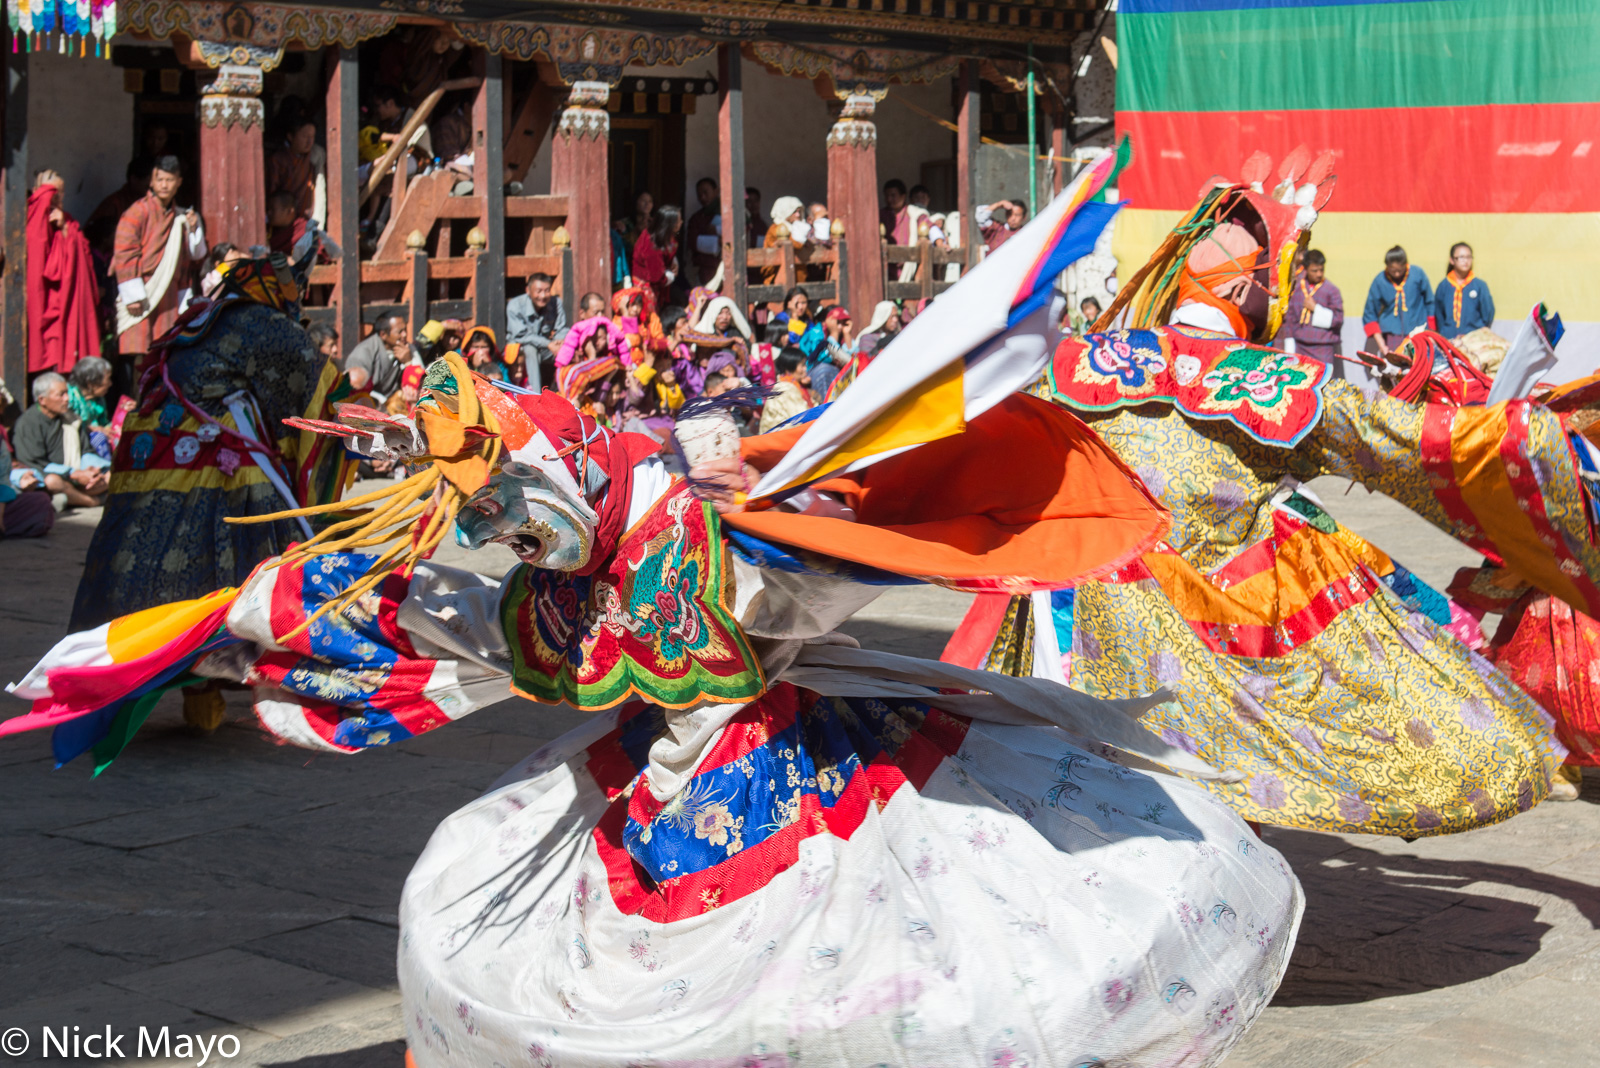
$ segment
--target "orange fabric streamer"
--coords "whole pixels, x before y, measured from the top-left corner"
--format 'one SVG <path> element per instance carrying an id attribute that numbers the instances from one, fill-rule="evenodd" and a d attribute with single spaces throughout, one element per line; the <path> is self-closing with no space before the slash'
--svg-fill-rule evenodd
<path id="1" fill-rule="evenodd" d="M 1199 303 L 1218 309 L 1226 315 L 1235 336 L 1248 339 L 1251 333 L 1250 327 L 1237 306 L 1217 296 L 1208 288 L 1185 266 L 1180 273 L 1178 283 L 1178 306 L 1187 303 Z M 1208 277 L 1216 271 L 1204 272 Z"/>
<path id="2" fill-rule="evenodd" d="M 1171 517 L 1109 447 L 1072 414 L 1040 400 L 1019 393 L 972 421 L 962 434 L 930 442 L 856 472 L 816 483 L 814 489 L 839 494 L 856 513 L 857 522 L 772 509 L 725 515 L 724 523 L 762 538 L 954 588 L 1019 592 L 1066 586 L 1102 576 L 1138 557 L 1166 535 Z M 799 427 L 743 440 L 743 459 L 759 470 L 769 469 L 807 428 Z"/>

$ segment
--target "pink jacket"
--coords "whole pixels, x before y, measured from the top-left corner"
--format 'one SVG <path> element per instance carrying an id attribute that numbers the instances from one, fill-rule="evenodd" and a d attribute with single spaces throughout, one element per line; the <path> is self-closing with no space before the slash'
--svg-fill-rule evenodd
<path id="1" fill-rule="evenodd" d="M 610 353 L 625 365 L 631 365 L 630 347 L 626 335 L 606 317 L 602 315 L 583 320 L 573 325 L 566 335 L 555 358 L 556 367 L 565 367 L 573 362 L 589 339 L 602 329 L 608 333 Z"/>

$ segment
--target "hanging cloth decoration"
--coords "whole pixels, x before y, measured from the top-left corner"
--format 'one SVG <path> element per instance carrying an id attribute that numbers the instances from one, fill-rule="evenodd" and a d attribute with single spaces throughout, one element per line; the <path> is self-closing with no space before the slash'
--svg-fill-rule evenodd
<path id="1" fill-rule="evenodd" d="M 45 50 L 50 44 L 48 35 L 54 33 L 56 50 L 61 54 L 85 56 L 89 53 L 89 40 L 93 38 L 93 55 L 109 59 L 109 42 L 117 30 L 116 0 L 6 0 L 8 25 L 12 35 L 13 52 Z"/>

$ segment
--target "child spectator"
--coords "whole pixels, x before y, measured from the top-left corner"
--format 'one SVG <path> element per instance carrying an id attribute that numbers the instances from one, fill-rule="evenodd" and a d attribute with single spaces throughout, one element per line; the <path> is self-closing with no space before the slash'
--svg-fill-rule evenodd
<path id="1" fill-rule="evenodd" d="M 811 401 L 808 389 L 810 383 L 804 354 L 795 346 L 787 346 L 779 353 L 775 362 L 777 374 L 777 393 L 766 402 L 759 425 L 760 433 L 768 432 L 787 420 L 811 407 Z"/>
<path id="2" fill-rule="evenodd" d="M 631 287 L 615 292 L 612 297 L 612 321 L 627 337 L 631 355 L 627 362 L 637 365 L 652 360 L 655 353 L 671 351 L 656 311 L 652 291 L 646 287 Z"/>
<path id="3" fill-rule="evenodd" d="M 773 388 L 777 380 L 775 361 L 777 355 L 787 342 L 788 332 L 787 324 L 771 322 L 764 328 L 763 341 L 753 346 L 749 360 L 752 372 L 757 382 L 762 388 L 769 389 Z"/>
<path id="4" fill-rule="evenodd" d="M 564 368 L 574 363 L 609 355 L 614 356 L 624 365 L 632 359 L 628 336 L 611 320 L 598 312 L 579 319 L 567 333 L 558 351 L 555 362 L 557 368 Z"/>
<path id="5" fill-rule="evenodd" d="M 466 335 L 462 355 L 469 368 L 489 379 L 499 381 L 508 381 L 506 369 L 501 361 L 496 336 L 491 328 L 484 326 L 474 326 Z"/>
<path id="6" fill-rule="evenodd" d="M 295 246 L 306 233 L 306 218 L 296 212 L 296 198 L 289 192 L 280 190 L 268 197 L 268 212 L 269 244 L 271 251 L 280 253 L 292 259 Z"/>

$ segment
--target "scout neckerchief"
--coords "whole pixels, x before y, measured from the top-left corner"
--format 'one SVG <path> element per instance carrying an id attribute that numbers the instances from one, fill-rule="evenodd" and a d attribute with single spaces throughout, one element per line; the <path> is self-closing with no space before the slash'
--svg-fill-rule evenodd
<path id="1" fill-rule="evenodd" d="M 1408 309 L 1405 294 L 1405 287 L 1409 280 L 1410 269 L 1408 265 L 1406 272 L 1401 281 L 1397 283 L 1391 282 L 1395 289 L 1394 312 L 1398 320 L 1403 318 Z"/>
<path id="2" fill-rule="evenodd" d="M 1462 317 L 1463 289 L 1475 279 L 1475 275 L 1470 269 L 1466 276 L 1458 281 L 1453 267 L 1446 275 L 1447 280 L 1454 290 L 1451 322 L 1458 327 L 1461 323 Z"/>

